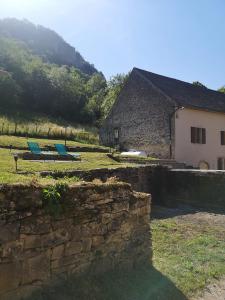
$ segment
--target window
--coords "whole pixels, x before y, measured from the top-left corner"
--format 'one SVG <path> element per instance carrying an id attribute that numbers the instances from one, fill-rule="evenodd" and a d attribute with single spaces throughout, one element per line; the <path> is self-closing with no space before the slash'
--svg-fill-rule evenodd
<path id="1" fill-rule="evenodd" d="M 219 158 L 218 158 L 217 162 L 217 166 L 218 170 L 225 170 L 225 158 L 223 157 Z"/>
<path id="2" fill-rule="evenodd" d="M 206 130 L 205 128 L 191 127 L 191 143 L 204 144 L 206 144 Z"/>
<path id="3" fill-rule="evenodd" d="M 221 145 L 225 145 L 225 131 L 224 131 L 219 132 L 221 133 Z"/>

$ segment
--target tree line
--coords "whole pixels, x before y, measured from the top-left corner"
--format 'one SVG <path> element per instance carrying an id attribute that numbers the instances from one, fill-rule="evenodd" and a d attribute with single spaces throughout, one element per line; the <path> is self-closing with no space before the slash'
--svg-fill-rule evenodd
<path id="1" fill-rule="evenodd" d="M 86 123 L 98 126 L 107 114 L 115 100 L 126 80 L 127 76 L 123 75 L 117 75 L 107 82 L 101 72 L 97 72 L 91 75 L 85 74 L 79 70 L 72 66 L 65 65 L 61 66 L 45 62 L 38 56 L 33 54 L 29 48 L 23 43 L 7 38 L 0 38 L 0 109 L 7 112 L 28 111 L 47 114 L 52 117 L 61 118 L 69 122 Z"/>

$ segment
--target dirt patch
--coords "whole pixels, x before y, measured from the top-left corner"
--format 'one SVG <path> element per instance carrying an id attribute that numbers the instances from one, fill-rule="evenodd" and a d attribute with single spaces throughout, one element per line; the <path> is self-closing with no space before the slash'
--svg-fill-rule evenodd
<path id="1" fill-rule="evenodd" d="M 225 215 L 223 214 L 218 214 L 203 212 L 197 212 L 193 213 L 189 213 L 185 215 L 176 216 L 177 220 L 182 220 L 183 222 L 188 221 L 186 222 L 190 222 L 190 221 L 197 224 L 206 224 L 215 226 L 219 226 L 225 228 Z"/>
<path id="2" fill-rule="evenodd" d="M 202 296 L 195 298 L 190 299 L 193 300 L 224 300 L 225 298 L 225 278 L 222 279 L 208 286 L 205 289 L 202 295 Z"/>
<path id="3" fill-rule="evenodd" d="M 197 224 L 203 224 L 208 225 L 219 226 L 225 229 L 225 214 L 223 214 L 208 212 L 197 210 L 191 207 L 190 207 L 168 208 L 159 206 L 154 206 L 152 210 L 152 219 L 158 219 L 175 218 L 177 222 L 178 221 Z"/>

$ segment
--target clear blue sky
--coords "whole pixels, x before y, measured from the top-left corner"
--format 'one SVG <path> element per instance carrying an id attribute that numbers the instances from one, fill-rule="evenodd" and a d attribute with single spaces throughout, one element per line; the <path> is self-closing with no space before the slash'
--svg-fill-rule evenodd
<path id="1" fill-rule="evenodd" d="M 225 0 L 0 0 L 0 18 L 9 17 L 25 18 L 35 23 L 46 26 L 58 32 L 68 42 L 72 45 L 89 61 L 105 74 L 107 78 L 118 73 L 126 73 L 135 66 L 160 74 L 191 82 L 195 80 L 199 80 L 210 88 L 216 89 L 225 84 Z"/>

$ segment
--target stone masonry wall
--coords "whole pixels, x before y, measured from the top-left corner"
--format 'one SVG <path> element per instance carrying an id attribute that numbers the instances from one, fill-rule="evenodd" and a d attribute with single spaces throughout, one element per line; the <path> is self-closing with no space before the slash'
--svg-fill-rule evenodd
<path id="1" fill-rule="evenodd" d="M 152 204 L 169 205 L 176 206 L 182 204 L 186 204 L 197 207 L 207 209 L 214 209 L 225 210 L 225 171 L 215 171 L 185 170 L 172 170 L 164 166 L 160 166 L 146 165 L 148 166 L 124 167 L 113 169 L 98 169 L 87 171 L 56 172 L 43 172 L 43 176 L 51 175 L 56 178 L 67 176 L 78 176 L 83 179 L 90 180 L 97 178 L 104 181 L 111 177 L 116 177 L 120 180 L 129 183 L 135 191 L 149 193 L 152 195 Z"/>
<path id="2" fill-rule="evenodd" d="M 78 177 L 82 180 L 89 181 L 93 181 L 94 179 L 98 179 L 104 182 L 106 182 L 109 178 L 114 177 L 118 178 L 119 181 L 126 182 L 131 184 L 133 190 L 140 192 L 150 193 L 154 199 L 157 199 L 157 195 L 153 197 L 156 194 L 158 194 L 162 187 L 161 178 L 164 178 L 164 174 L 167 174 L 168 168 L 164 166 L 154 165 L 138 165 L 136 166 L 130 167 L 110 168 L 112 169 L 104 168 L 93 169 L 85 171 L 81 170 L 65 171 L 44 171 L 40 173 L 42 177 L 51 176 L 56 179 L 67 177 Z"/>
<path id="3" fill-rule="evenodd" d="M 174 104 L 167 97 L 144 78 L 135 70 L 133 70 L 126 84 L 105 121 L 100 131 L 100 140 L 103 145 L 112 146 L 119 144 L 121 149 L 131 149 L 144 150 L 151 156 L 161 158 L 169 158 L 169 149 L 170 141 L 169 126 L 170 118 L 169 116 L 174 109 Z M 119 139 L 117 142 L 114 138 L 114 128 L 119 128 Z"/>
<path id="4" fill-rule="evenodd" d="M 0 186 L 0 300 L 24 299 L 36 289 L 60 279 L 64 279 L 73 274 L 79 274 L 87 272 L 97 273 L 117 268 L 130 268 L 138 264 L 150 262 L 151 255 L 149 226 L 150 198 L 148 194 L 133 192 L 130 185 L 125 183 L 111 183 L 97 184 L 87 183 L 70 186 L 64 193 L 60 203 L 62 210 L 59 214 L 53 216 L 43 198 L 43 187 L 13 185 L 15 186 Z"/>
<path id="5" fill-rule="evenodd" d="M 155 197 L 159 203 L 171 206 L 184 205 L 182 204 L 188 205 L 202 209 L 220 211 L 225 211 L 225 173 L 218 171 L 207 171 L 185 170 L 171 170 L 166 172 L 161 172 L 158 177 L 159 183 L 157 189 L 155 185 Z"/>

